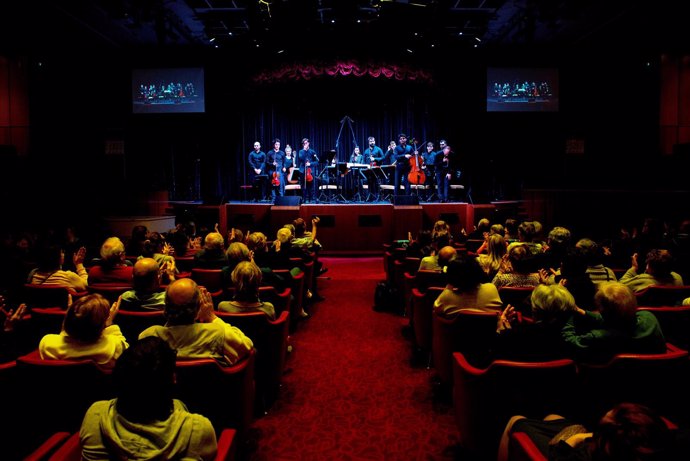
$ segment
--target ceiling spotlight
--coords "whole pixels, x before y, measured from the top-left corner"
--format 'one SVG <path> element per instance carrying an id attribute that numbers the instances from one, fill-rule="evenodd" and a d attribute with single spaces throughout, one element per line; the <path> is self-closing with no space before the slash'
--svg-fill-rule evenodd
<path id="1" fill-rule="evenodd" d="M 436 47 L 434 46 L 436 45 L 432 43 L 430 46 L 432 48 Z"/>
<path id="2" fill-rule="evenodd" d="M 358 24 L 361 23 L 361 19 L 357 19 L 357 21 L 356 21 Z"/>
<path id="3" fill-rule="evenodd" d="M 228 35 L 231 36 L 234 34 L 232 32 L 228 32 Z"/>
<path id="4" fill-rule="evenodd" d="M 474 48 L 478 48 L 478 44 L 474 44 Z"/>
<path id="5" fill-rule="evenodd" d="M 332 19 L 331 22 L 332 23 L 334 24 L 336 22 L 335 19 Z"/>
<path id="6" fill-rule="evenodd" d="M 208 41 L 213 42 L 216 40 L 216 37 L 212 37 L 212 38 Z"/>
<path id="7" fill-rule="evenodd" d="M 411 54 L 413 54 L 413 50 L 412 50 L 408 48 L 407 47 L 406 51 Z"/>
<path id="8" fill-rule="evenodd" d="M 218 49 L 216 48 L 219 48 L 219 45 L 217 44 L 215 44 L 214 47 L 214 48 Z"/>
<path id="9" fill-rule="evenodd" d="M 463 33 L 461 30 L 459 33 L 458 31 L 458 36 L 462 36 L 463 34 Z"/>
<path id="10" fill-rule="evenodd" d="M 477 42 L 481 42 L 481 39 L 480 38 L 475 36 L 474 38 Z"/>
<path id="11" fill-rule="evenodd" d="M 284 52 L 286 50 L 282 49 L 278 51 L 277 50 L 277 54 L 280 54 Z"/>

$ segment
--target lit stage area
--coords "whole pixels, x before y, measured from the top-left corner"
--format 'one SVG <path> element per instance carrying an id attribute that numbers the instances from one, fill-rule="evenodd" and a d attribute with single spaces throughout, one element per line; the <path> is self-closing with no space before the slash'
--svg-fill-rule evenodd
<path id="1" fill-rule="evenodd" d="M 198 222 L 212 225 L 217 222 L 220 230 L 224 234 L 233 227 L 245 231 L 260 231 L 266 234 L 269 240 L 274 239 L 277 229 L 299 217 L 308 222 L 317 215 L 320 219 L 316 236 L 323 246 L 322 254 L 331 255 L 381 254 L 384 243 L 407 238 L 410 231 L 415 236 L 420 229 L 430 229 L 436 220 L 443 220 L 450 224 L 453 235 L 458 235 L 463 228 L 469 231 L 476 222 L 483 217 L 495 217 L 497 211 L 516 216 L 520 211 L 521 202 L 499 202 L 475 205 L 463 202 L 445 203 L 424 203 L 417 205 L 397 205 L 386 203 L 276 205 L 269 203 L 230 203 L 217 206 L 178 202 L 171 202 L 168 212 L 176 215 L 191 214 Z"/>

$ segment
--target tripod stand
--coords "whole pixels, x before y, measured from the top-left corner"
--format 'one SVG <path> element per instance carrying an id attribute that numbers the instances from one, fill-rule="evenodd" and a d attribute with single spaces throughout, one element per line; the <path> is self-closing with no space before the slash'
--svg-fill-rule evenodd
<path id="1" fill-rule="evenodd" d="M 344 126 L 347 124 L 351 134 L 353 142 L 353 146 L 357 145 L 356 139 L 352 125 L 353 121 L 349 116 L 345 115 L 340 122 L 340 130 L 335 144 L 335 148 L 339 161 L 343 157 L 338 153 L 338 149 L 340 140 Z M 348 158 L 349 160 L 349 155 Z"/>

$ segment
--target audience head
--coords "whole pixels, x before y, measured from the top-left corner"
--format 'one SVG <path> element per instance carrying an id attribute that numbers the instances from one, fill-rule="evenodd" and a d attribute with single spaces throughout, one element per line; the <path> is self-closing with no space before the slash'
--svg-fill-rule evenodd
<path id="1" fill-rule="evenodd" d="M 285 224 L 284 227 L 290 230 L 291 235 L 290 238 L 294 238 L 296 234 L 295 233 L 295 227 L 294 225 L 290 223 L 291 224 Z"/>
<path id="2" fill-rule="evenodd" d="M 478 221 L 477 226 L 477 231 L 481 233 L 490 231 L 490 225 L 491 227 L 490 220 L 487 218 L 482 218 Z"/>
<path id="3" fill-rule="evenodd" d="M 582 238 L 577 242 L 575 246 L 580 249 L 586 261 L 588 266 L 593 266 L 601 264 L 603 260 L 604 255 L 603 250 L 596 242 L 588 238 Z"/>
<path id="4" fill-rule="evenodd" d="M 141 258 L 135 262 L 132 275 L 133 286 L 134 290 L 142 292 L 156 292 L 160 286 L 160 267 L 154 258 Z"/>
<path id="5" fill-rule="evenodd" d="M 148 239 L 144 243 L 144 247 L 142 253 L 143 256 L 148 257 L 153 257 L 153 255 L 158 253 L 162 253 L 165 242 L 165 239 L 161 233 L 155 231 L 150 233 Z"/>
<path id="6" fill-rule="evenodd" d="M 518 237 L 521 242 L 532 242 L 536 233 L 535 227 L 533 222 L 527 221 L 523 221 L 518 227 Z"/>
<path id="7" fill-rule="evenodd" d="M 457 250 L 451 246 L 444 246 L 439 250 L 438 255 L 438 265 L 442 267 L 442 268 L 447 266 L 449 262 L 456 258 L 457 254 Z"/>
<path id="8" fill-rule="evenodd" d="M 248 261 L 250 258 L 250 252 L 248 247 L 244 243 L 238 242 L 232 242 L 228 247 L 226 251 L 226 255 L 228 259 L 228 264 L 231 268 L 235 266 L 241 261 Z"/>
<path id="9" fill-rule="evenodd" d="M 503 258 L 507 251 L 507 246 L 504 237 L 500 234 L 497 233 L 490 236 L 488 240 L 488 254 L 495 260 L 499 260 Z"/>
<path id="10" fill-rule="evenodd" d="M 280 245 L 288 243 L 291 239 L 292 234 L 289 228 L 285 227 L 283 227 L 277 231 L 277 234 L 276 239 L 282 244 Z"/>
<path id="11" fill-rule="evenodd" d="M 190 278 L 182 278 L 174 281 L 167 287 L 166 291 L 164 312 L 167 319 L 167 323 L 171 325 L 182 325 L 191 324 L 195 322 L 200 306 L 200 292 L 196 283 Z"/>
<path id="12" fill-rule="evenodd" d="M 143 243 L 148 237 L 148 228 L 144 225 L 135 225 L 132 229 L 130 239 L 128 243 L 128 247 L 130 247 L 132 251 L 136 251 L 136 254 L 131 254 L 134 256 L 140 255 Z"/>
<path id="13" fill-rule="evenodd" d="M 106 322 L 110 314 L 110 310 L 111 306 L 106 298 L 99 294 L 89 294 L 79 298 L 67 309 L 63 323 L 63 330 L 72 338 L 87 343 L 95 342 L 101 335 L 106 326 Z"/>
<path id="14" fill-rule="evenodd" d="M 673 258 L 670 252 L 664 249 L 653 249 L 646 255 L 646 273 L 650 274 L 656 277 L 668 277 L 671 275 L 673 263 Z"/>
<path id="15" fill-rule="evenodd" d="M 52 244 L 44 244 L 39 247 L 37 255 L 37 264 L 39 271 L 48 272 L 60 270 L 63 263 L 65 254 L 63 249 L 60 246 Z"/>
<path id="16" fill-rule="evenodd" d="M 249 250 L 256 252 L 262 252 L 266 250 L 267 243 L 267 239 L 266 235 L 260 232 L 252 232 L 248 237 L 246 243 Z"/>
<path id="17" fill-rule="evenodd" d="M 224 238 L 221 233 L 215 232 L 209 232 L 205 237 L 204 241 L 204 245 L 206 249 L 222 249 L 224 246 Z"/>
<path id="18" fill-rule="evenodd" d="M 123 242 L 117 237 L 110 237 L 105 240 L 100 249 L 100 254 L 103 265 L 114 266 L 123 263 L 125 260 L 125 248 Z"/>
<path id="19" fill-rule="evenodd" d="M 623 402 L 617 405 L 602 417 L 593 433 L 592 444 L 592 459 L 604 461 L 655 461 L 679 459 L 673 455 L 674 448 L 674 438 L 669 428 L 660 416 L 647 407 L 639 404 Z"/>
<path id="20" fill-rule="evenodd" d="M 262 273 L 259 267 L 254 263 L 250 261 L 242 261 L 236 266 L 231 275 L 231 280 L 235 290 L 234 298 L 238 301 L 244 301 L 257 302 L 259 295 L 259 290 L 262 280 Z"/>
<path id="21" fill-rule="evenodd" d="M 575 300 L 571 293 L 563 286 L 559 284 L 539 284 L 532 290 L 531 299 L 532 313 L 534 320 L 549 323 L 560 323 L 565 322 L 572 313 L 574 313 L 576 306 Z"/>
<path id="22" fill-rule="evenodd" d="M 506 234 L 507 234 L 512 238 L 516 238 L 517 234 L 518 225 L 518 221 L 516 219 L 512 218 L 507 218 L 504 224 L 504 229 Z"/>
<path id="23" fill-rule="evenodd" d="M 294 220 L 293 219 L 292 225 L 294 226 L 294 230 L 293 230 L 295 238 L 299 238 L 301 237 L 305 234 L 306 230 L 306 224 L 303 218 L 298 218 Z"/>
<path id="24" fill-rule="evenodd" d="M 497 223 L 490 226 L 489 234 L 493 235 L 495 234 L 499 234 L 503 235 L 504 233 L 504 227 L 501 223 Z"/>
<path id="25" fill-rule="evenodd" d="M 571 237 L 571 232 L 566 228 L 557 226 L 552 229 L 549 233 L 547 237 L 547 242 L 551 250 L 555 250 L 560 251 L 566 248 L 570 245 Z"/>
<path id="26" fill-rule="evenodd" d="M 118 413 L 131 422 L 145 424 L 168 419 L 173 409 L 173 399 L 175 380 L 176 351 L 170 347 L 166 341 L 156 336 L 150 336 L 141 339 L 124 351 L 117 361 L 113 371 L 113 381 L 115 385 L 117 399 L 116 406 Z"/>
<path id="27" fill-rule="evenodd" d="M 619 282 L 602 282 L 599 285 L 594 299 L 595 303 L 605 322 L 609 327 L 624 330 L 634 328 L 636 316 L 637 304 L 636 298 L 632 290 L 625 285 Z"/>
<path id="28" fill-rule="evenodd" d="M 234 235 L 233 239 L 228 241 L 228 245 L 229 244 L 233 242 L 244 242 L 244 234 L 242 230 L 233 227 L 232 231 Z"/>
<path id="29" fill-rule="evenodd" d="M 462 292 L 474 290 L 484 281 L 485 274 L 475 257 L 459 256 L 449 262 L 447 270 L 447 279 L 448 283 Z"/>
<path id="30" fill-rule="evenodd" d="M 532 272 L 532 259 L 531 254 L 526 245 L 522 244 L 513 245 L 508 252 L 508 260 L 513 271 L 517 273 L 526 274 Z"/>
<path id="31" fill-rule="evenodd" d="M 560 271 L 560 276 L 567 279 L 586 275 L 587 267 L 587 261 L 581 249 L 576 247 L 570 247 L 566 249 L 561 262 Z"/>

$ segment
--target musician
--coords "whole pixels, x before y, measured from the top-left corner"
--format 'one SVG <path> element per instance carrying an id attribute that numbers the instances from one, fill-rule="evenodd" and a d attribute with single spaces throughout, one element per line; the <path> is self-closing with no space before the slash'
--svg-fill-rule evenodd
<path id="1" fill-rule="evenodd" d="M 359 164 L 364 164 L 364 158 L 359 146 L 355 146 L 353 150 L 353 152 L 350 157 L 350 163 Z"/>
<path id="2" fill-rule="evenodd" d="M 285 177 L 284 173 L 285 153 L 280 149 L 281 145 L 281 140 L 277 138 L 273 140 L 273 149 L 267 153 L 267 165 L 266 169 L 271 183 L 271 199 L 275 201 L 276 193 L 280 196 L 284 196 L 285 186 Z M 276 186 L 275 182 L 279 184 Z"/>
<path id="3" fill-rule="evenodd" d="M 364 152 L 365 163 L 369 163 L 371 167 L 380 167 L 383 163 L 385 155 L 382 149 L 376 145 L 376 139 L 371 135 L 368 139 L 369 147 Z M 374 196 L 378 197 L 379 191 L 379 181 L 375 176 L 371 175 L 366 178 L 370 196 Z"/>
<path id="4" fill-rule="evenodd" d="M 394 151 L 394 158 L 396 163 L 394 183 L 394 195 L 398 195 L 401 182 L 404 186 L 406 195 L 410 195 L 410 185 L 408 179 L 408 174 L 410 171 L 410 159 L 413 154 L 413 148 L 407 145 L 407 135 L 401 132 L 398 137 L 399 144 Z"/>
<path id="5" fill-rule="evenodd" d="M 363 177 L 361 171 L 361 167 L 356 165 L 364 165 L 364 157 L 359 146 L 355 146 L 351 155 L 349 162 L 354 165 L 351 166 L 351 185 L 352 189 L 356 190 L 359 195 L 360 200 L 362 199 L 361 195 L 362 187 L 362 181 Z"/>
<path id="6" fill-rule="evenodd" d="M 433 191 L 433 187 L 435 183 L 434 172 L 435 174 L 434 160 L 436 153 L 434 150 L 434 142 L 426 142 L 426 151 L 421 154 L 423 162 L 423 166 L 421 167 L 425 173 L 425 184 L 426 188 Z"/>
<path id="7" fill-rule="evenodd" d="M 302 183 L 303 187 L 303 198 L 305 202 L 313 201 L 316 197 L 318 169 L 319 158 L 316 151 L 310 148 L 310 142 L 308 138 L 303 138 L 302 143 L 303 148 L 299 152 L 297 160 L 300 173 L 303 175 L 303 179 Z M 310 177 L 312 181 L 308 181 Z"/>
<path id="8" fill-rule="evenodd" d="M 455 156 L 450 146 L 446 144 L 441 152 L 435 156 L 434 164 L 436 172 L 436 181 L 438 194 L 440 202 L 444 203 L 448 202 L 449 185 L 453 174 L 456 162 Z"/>
<path id="9" fill-rule="evenodd" d="M 263 200 L 266 195 L 266 154 L 261 151 L 261 146 L 260 142 L 256 141 L 253 146 L 255 149 L 248 154 L 248 162 L 250 166 L 249 176 L 249 180 L 253 187 L 254 196 L 254 200 L 257 201 Z"/>

